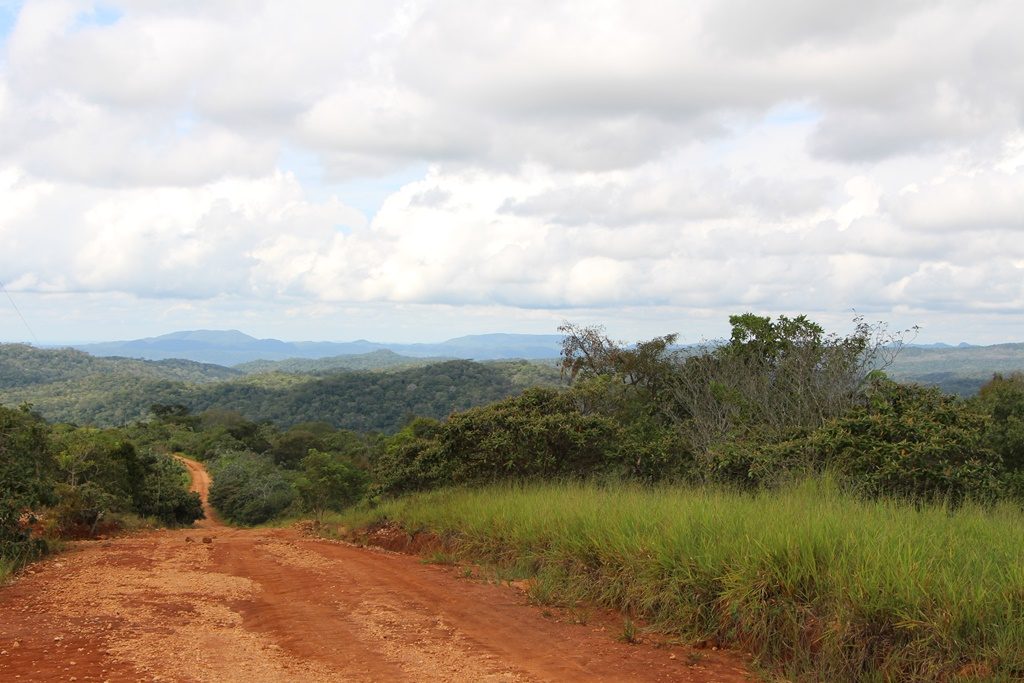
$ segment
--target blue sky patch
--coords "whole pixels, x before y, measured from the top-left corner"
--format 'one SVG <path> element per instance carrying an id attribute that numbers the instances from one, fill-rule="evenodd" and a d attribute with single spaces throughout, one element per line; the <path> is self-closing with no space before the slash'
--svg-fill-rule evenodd
<path id="1" fill-rule="evenodd" d="M 318 202 L 324 201 L 333 195 L 345 204 L 362 212 L 370 222 L 373 218 L 387 197 L 408 183 L 421 180 L 426 176 L 428 165 L 424 163 L 412 165 L 394 173 L 373 177 L 362 177 L 342 182 L 332 182 L 326 179 L 323 167 L 318 154 L 290 145 L 284 145 L 278 159 L 278 164 L 281 170 L 293 173 L 300 183 L 309 199 Z"/>
<path id="2" fill-rule="evenodd" d="M 15 25 L 22 3 L 9 0 L 0 0 L 0 49 L 4 46 Z"/>
<path id="3" fill-rule="evenodd" d="M 807 102 L 802 101 L 798 102 L 787 102 L 776 106 L 767 111 L 764 117 L 764 122 L 770 125 L 776 125 L 780 126 L 805 124 L 818 122 L 821 118 L 821 113 Z"/>
<path id="4" fill-rule="evenodd" d="M 123 15 L 122 11 L 116 8 L 106 4 L 101 3 L 94 5 L 92 9 L 77 16 L 71 31 L 81 30 L 92 27 L 100 27 L 113 25 L 119 21 Z"/>

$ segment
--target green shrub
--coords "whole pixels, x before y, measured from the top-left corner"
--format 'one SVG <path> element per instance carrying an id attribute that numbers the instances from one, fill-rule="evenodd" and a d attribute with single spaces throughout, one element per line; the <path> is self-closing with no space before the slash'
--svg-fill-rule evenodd
<path id="1" fill-rule="evenodd" d="M 377 456 L 374 460 L 372 470 L 375 484 L 372 490 L 374 496 L 384 493 L 393 494 L 423 489 L 442 480 L 442 475 L 438 471 L 437 439 L 442 425 L 439 421 L 428 418 L 416 418 L 394 435 L 385 439 Z"/>
<path id="2" fill-rule="evenodd" d="M 1000 493 L 1003 468 L 1000 456 L 985 443 L 988 417 L 958 398 L 942 394 L 937 388 L 898 384 L 884 378 L 872 383 L 867 405 L 829 422 L 810 436 L 804 444 L 793 446 L 804 448 L 819 465 L 832 467 L 846 476 L 847 480 L 869 495 L 895 495 L 918 499 L 946 498 L 955 503 L 967 498 L 992 499 Z"/>
<path id="3" fill-rule="evenodd" d="M 987 444 L 1000 455 L 1007 470 L 1012 473 L 1024 473 L 1024 373 L 1015 373 L 1008 376 L 997 374 L 981 388 L 975 404 L 991 416 L 991 421 L 986 437 Z"/>
<path id="4" fill-rule="evenodd" d="M 318 451 L 312 448 L 306 457 L 301 460 L 302 469 L 301 474 L 294 484 L 304 511 L 311 512 L 319 519 L 328 510 L 341 510 L 357 502 L 366 491 L 368 474 L 337 454 Z"/>
<path id="5" fill-rule="evenodd" d="M 263 523 L 280 515 L 291 506 L 295 499 L 295 492 L 291 484 L 269 457 L 247 452 L 232 452 L 221 455 L 212 466 L 213 481 L 210 491 L 210 501 L 226 519 L 240 524 L 251 525 Z"/>
<path id="6" fill-rule="evenodd" d="M 574 477 L 588 476 L 608 469 L 609 455 L 617 440 L 617 425 L 613 420 L 599 415 L 584 415 L 577 410 L 570 395 L 556 390 L 535 387 L 519 396 L 487 406 L 452 415 L 440 430 L 439 457 L 446 462 L 450 481 L 457 483 L 477 483 L 512 478 L 567 476 Z"/>
<path id="7" fill-rule="evenodd" d="M 28 528 L 23 522 L 23 515 L 35 508 L 52 496 L 51 472 L 53 463 L 48 444 L 46 424 L 27 408 L 11 409 L 0 406 L 0 561 L 7 567 L 6 571 L 39 555 L 44 549 L 42 542 L 31 540 Z"/>
<path id="8" fill-rule="evenodd" d="M 62 482 L 55 487 L 59 503 L 52 510 L 50 531 L 61 536 L 79 536 L 85 534 L 94 535 L 99 524 L 109 513 L 126 511 L 125 505 L 95 482 L 87 481 L 74 486 Z"/>
<path id="9" fill-rule="evenodd" d="M 169 456 L 149 454 L 144 459 L 146 474 L 143 485 L 137 492 L 134 504 L 134 511 L 145 517 L 154 517 L 163 523 L 174 526 L 190 524 L 204 516 L 201 500 L 198 493 L 187 491 L 183 485 L 183 475 L 186 471 L 183 465 Z"/>
<path id="10" fill-rule="evenodd" d="M 518 396 L 489 405 L 454 414 L 444 423 L 416 421 L 387 441 L 374 469 L 379 492 L 396 493 L 455 483 L 475 484 L 502 480 L 547 477 L 583 477 L 605 472 L 628 470 L 619 459 L 632 458 L 635 454 L 621 452 L 620 425 L 610 417 L 579 412 L 572 395 L 552 389 L 533 388 Z"/>

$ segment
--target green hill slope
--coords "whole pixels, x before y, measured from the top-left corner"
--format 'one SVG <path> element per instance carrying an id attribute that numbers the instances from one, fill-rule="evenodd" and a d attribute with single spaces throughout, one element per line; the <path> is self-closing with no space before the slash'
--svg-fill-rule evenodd
<path id="1" fill-rule="evenodd" d="M 342 370 L 363 371 L 408 369 L 415 367 L 421 367 L 454 359 L 441 357 L 417 358 L 401 355 L 389 350 L 382 349 L 366 353 L 342 355 L 322 358 L 292 358 L 284 360 L 257 360 L 235 365 L 235 369 L 250 374 L 272 372 L 280 372 L 296 374 L 321 374 Z"/>
<path id="2" fill-rule="evenodd" d="M 0 345 L 0 405 L 30 404 L 48 420 L 103 426 L 118 425 L 147 417 L 153 404 L 184 404 L 195 412 L 214 407 L 241 412 L 247 419 L 272 421 L 283 427 L 306 421 L 326 421 L 337 427 L 358 430 L 395 431 L 411 415 L 442 418 L 455 411 L 499 400 L 531 386 L 559 383 L 558 371 L 549 364 L 525 361 L 499 361 L 482 364 L 470 361 L 447 361 L 400 369 L 386 364 L 396 358 L 366 354 L 355 359 L 354 365 L 384 365 L 388 371 L 314 369 L 314 375 L 271 371 L 247 374 L 237 369 L 179 360 L 148 361 L 120 358 L 99 358 L 71 349 L 38 349 L 25 345 Z"/>
<path id="3" fill-rule="evenodd" d="M 996 373 L 1024 372 L 1024 343 L 1008 343 L 988 346 L 937 348 L 906 347 L 901 350 L 895 362 L 888 372 L 894 379 L 938 386 L 947 392 L 967 396 L 977 393 L 978 389 Z"/>

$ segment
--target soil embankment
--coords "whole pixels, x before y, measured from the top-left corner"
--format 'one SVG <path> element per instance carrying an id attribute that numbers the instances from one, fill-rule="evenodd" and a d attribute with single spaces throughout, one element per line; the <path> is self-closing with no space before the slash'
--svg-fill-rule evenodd
<path id="1" fill-rule="evenodd" d="M 594 681 L 749 681 L 739 660 L 726 653 L 624 645 L 608 627 L 564 623 L 547 617 L 516 589 L 460 578 L 452 568 L 424 565 L 414 557 L 303 537 L 296 530 L 236 529 L 221 525 L 205 502 L 210 478 L 199 463 L 185 459 L 209 515 L 200 529 L 150 532 L 111 540 L 76 543 L 71 550 L 31 567 L 11 585 L 0 589 L 0 680 L 153 681 Z"/>

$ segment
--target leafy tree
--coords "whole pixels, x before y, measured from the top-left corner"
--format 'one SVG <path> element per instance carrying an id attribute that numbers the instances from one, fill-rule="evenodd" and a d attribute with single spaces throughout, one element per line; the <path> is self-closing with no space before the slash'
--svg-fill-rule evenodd
<path id="1" fill-rule="evenodd" d="M 267 453 L 273 458 L 276 464 L 287 469 L 296 469 L 311 449 L 317 449 L 325 447 L 323 438 L 306 429 L 294 427 L 289 430 L 280 434 L 273 440 Z"/>
<path id="2" fill-rule="evenodd" d="M 182 428 L 158 422 L 141 429 L 102 429 L 56 425 L 48 429 L 53 462 L 50 474 L 58 498 L 54 513 L 58 533 L 92 532 L 103 519 L 109 519 L 109 513 L 133 513 L 154 517 L 167 524 L 187 524 L 203 516 L 198 495 L 187 491 L 187 474 L 185 468 L 152 444 L 152 440 L 168 434 L 168 429 L 177 430 Z M 135 445 L 136 441 L 148 443 L 141 453 Z"/>
<path id="3" fill-rule="evenodd" d="M 155 420 L 168 424 L 181 426 L 192 429 L 197 426 L 199 421 L 198 417 L 192 415 L 190 409 L 185 405 L 180 403 L 172 404 L 165 404 L 155 403 L 150 406 L 150 410 Z"/>
<path id="4" fill-rule="evenodd" d="M 568 375 L 571 381 L 578 378 L 615 377 L 627 386 L 643 390 L 649 399 L 655 401 L 660 400 L 678 361 L 677 354 L 671 349 L 677 339 L 677 334 L 671 334 L 638 343 L 629 348 L 608 338 L 600 326 L 582 327 L 569 323 L 565 323 L 558 328 L 564 335 L 561 356 L 561 367 L 563 375 Z"/>
<path id="5" fill-rule="evenodd" d="M 216 407 L 212 407 L 202 412 L 199 416 L 203 431 L 220 431 L 226 433 L 243 445 L 245 449 L 260 452 L 265 451 L 269 445 L 259 425 L 243 416 L 238 410 Z"/>
<path id="6" fill-rule="evenodd" d="M 856 406 L 869 375 L 890 363 L 901 343 L 901 336 L 888 334 L 883 326 L 871 326 L 856 318 L 854 332 L 844 337 L 825 333 L 822 327 L 803 316 L 771 318 L 747 314 L 729 317 L 733 330 L 727 343 L 696 350 L 681 364 L 673 377 L 669 413 L 682 429 L 697 453 L 708 452 L 713 446 L 735 439 L 781 439 L 819 426 L 827 420 L 841 415 Z"/>
<path id="7" fill-rule="evenodd" d="M 613 419 L 599 415 L 586 415 L 580 412 L 572 396 L 552 389 L 535 388 L 504 401 L 454 414 L 444 423 L 417 421 L 385 442 L 384 452 L 374 465 L 381 492 L 392 493 L 450 484 L 473 484 L 499 480 L 544 477 L 583 477 L 618 469 L 619 427 Z"/>
<path id="8" fill-rule="evenodd" d="M 551 389 L 536 388 L 528 390 L 521 395 L 498 403 L 453 415 L 441 428 L 439 443 L 439 457 L 446 462 L 448 474 L 454 482 L 478 482 L 514 478 L 564 476 L 586 476 L 606 469 L 609 446 L 615 443 L 617 430 L 614 422 L 602 416 L 580 414 L 569 396 Z"/>
<path id="9" fill-rule="evenodd" d="M 977 397 L 972 403 L 991 417 L 986 435 L 986 444 L 1001 456 L 1006 471 L 1005 480 L 1008 493 L 1024 500 L 1024 373 L 1013 373 L 1006 376 L 996 373 L 991 380 L 982 386 Z"/>

